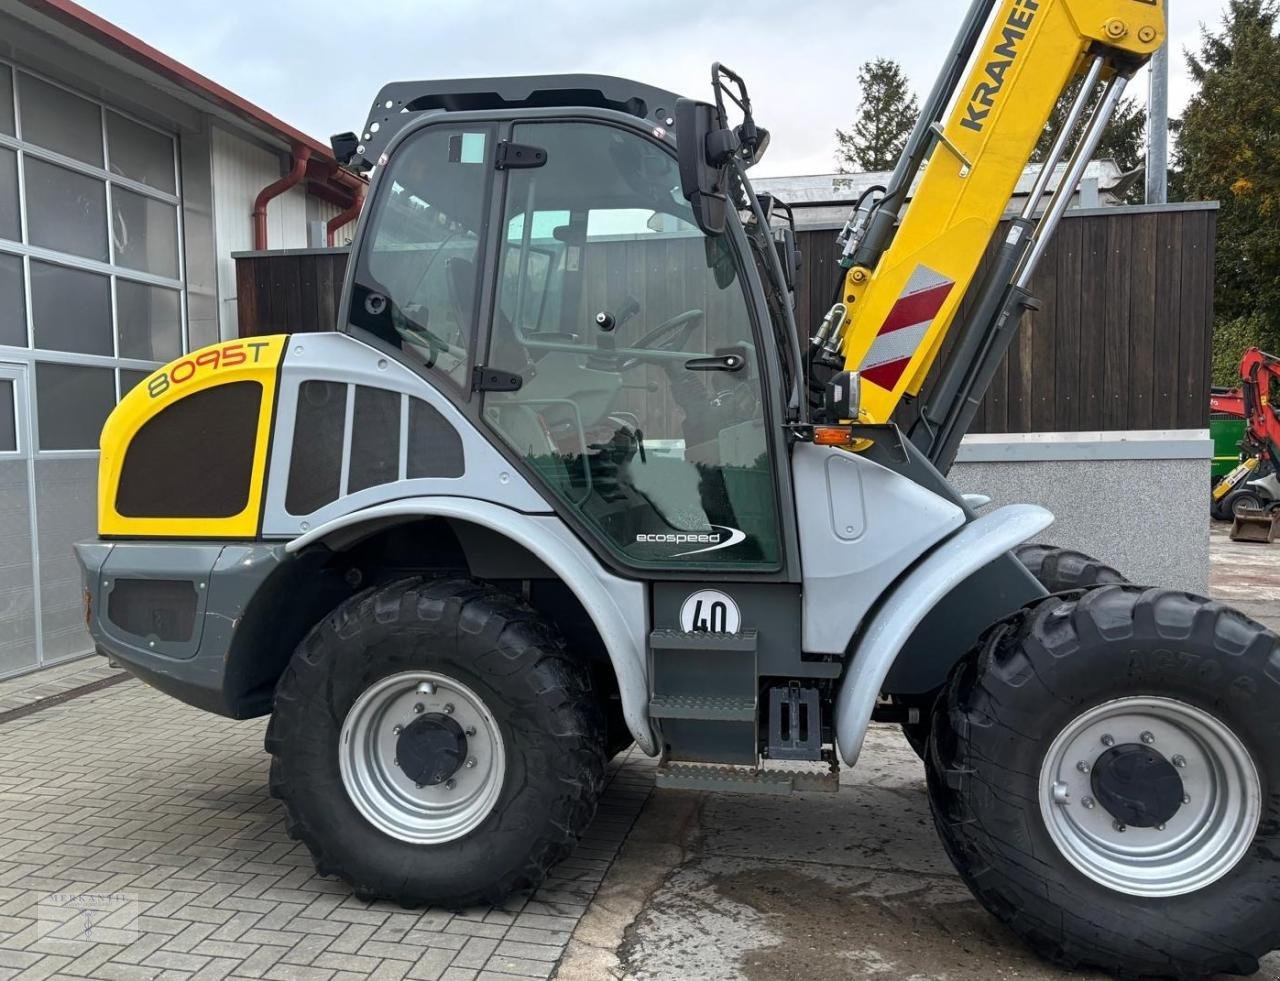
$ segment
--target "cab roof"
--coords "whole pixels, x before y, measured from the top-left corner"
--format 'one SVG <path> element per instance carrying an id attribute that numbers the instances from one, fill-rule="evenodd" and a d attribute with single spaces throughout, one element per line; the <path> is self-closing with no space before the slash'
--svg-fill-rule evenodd
<path id="1" fill-rule="evenodd" d="M 393 82 L 381 88 L 361 133 L 334 137 L 334 149 L 340 160 L 359 171 L 374 167 L 385 148 L 398 133 L 421 113 L 440 111 L 455 112 L 539 108 L 593 108 L 614 110 L 666 128 L 673 126 L 677 94 L 642 83 L 606 75 L 566 74 Z"/>

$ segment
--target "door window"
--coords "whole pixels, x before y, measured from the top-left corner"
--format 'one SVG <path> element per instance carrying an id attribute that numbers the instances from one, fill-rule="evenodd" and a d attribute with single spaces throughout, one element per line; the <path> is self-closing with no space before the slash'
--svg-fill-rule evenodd
<path id="1" fill-rule="evenodd" d="M 547 150 L 545 166 L 510 171 L 499 254 L 498 299 L 491 328 L 488 366 L 521 376 L 519 391 L 487 393 L 484 416 L 500 437 L 528 461 L 554 494 L 581 516 L 618 556 L 631 564 L 665 568 L 777 567 L 779 552 L 774 485 L 754 336 L 738 265 L 728 239 L 703 237 L 682 194 L 676 160 L 655 143 L 627 130 L 591 123 L 533 123 L 514 126 L 513 141 Z"/>
<path id="2" fill-rule="evenodd" d="M 348 314 L 351 324 L 402 350 L 409 361 L 420 365 L 465 391 L 469 390 L 470 354 L 475 328 L 482 248 L 493 170 L 491 133 L 485 127 L 466 129 L 441 125 L 428 127 L 410 138 L 396 152 L 381 180 L 375 209 L 376 219 L 357 266 Z"/>

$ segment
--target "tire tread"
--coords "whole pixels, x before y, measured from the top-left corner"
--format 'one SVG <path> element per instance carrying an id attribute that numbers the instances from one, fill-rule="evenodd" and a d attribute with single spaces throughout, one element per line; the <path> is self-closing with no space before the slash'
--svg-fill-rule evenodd
<path id="1" fill-rule="evenodd" d="M 269 779 L 270 793 L 284 804 L 287 834 L 307 847 L 320 874 L 339 876 L 361 894 L 391 899 L 408 908 L 444 902 L 458 907 L 482 903 L 497 904 L 514 891 L 536 888 L 555 864 L 568 855 L 592 819 L 604 784 L 605 765 L 603 720 L 585 666 L 571 656 L 559 634 L 526 604 L 504 592 L 470 580 L 433 580 L 409 579 L 368 590 L 344 602 L 310 632 L 299 647 L 278 684 L 273 712 L 265 736 L 265 747 L 272 756 Z M 351 866 L 338 855 L 327 833 L 317 826 L 298 788 L 288 777 L 290 759 L 297 747 L 287 734 L 305 731 L 309 712 L 328 707 L 332 662 L 337 652 L 336 637 L 350 642 L 373 622 L 412 632 L 438 633 L 448 625 L 484 638 L 487 652 L 474 663 L 476 672 L 498 680 L 516 675 L 537 698 L 555 736 L 559 768 L 569 770 L 557 778 L 554 796 L 541 832 L 522 863 L 479 887 L 459 889 L 446 898 L 423 892 L 401 875 L 371 876 L 368 869 Z"/>

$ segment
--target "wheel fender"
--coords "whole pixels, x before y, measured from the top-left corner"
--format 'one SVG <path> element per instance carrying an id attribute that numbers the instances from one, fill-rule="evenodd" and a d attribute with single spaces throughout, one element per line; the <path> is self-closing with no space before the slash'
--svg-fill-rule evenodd
<path id="1" fill-rule="evenodd" d="M 890 591 L 860 635 L 837 695 L 835 710 L 835 732 L 842 759 L 850 767 L 857 762 L 879 693 L 896 657 L 926 615 L 957 585 L 1001 554 L 1032 538 L 1054 521 L 1052 513 L 1036 505 L 1009 505 L 973 520 L 929 553 Z"/>
<path id="2" fill-rule="evenodd" d="M 657 755 L 657 743 L 648 718 L 648 687 L 646 667 L 647 607 L 646 591 L 641 583 L 616 577 L 601 567 L 593 554 L 553 515 L 528 515 L 496 504 L 467 498 L 433 497 L 402 499 L 358 510 L 331 520 L 290 541 L 285 549 L 293 553 L 315 543 L 331 544 L 357 538 L 363 526 L 383 527 L 411 517 L 441 517 L 470 522 L 488 528 L 529 550 L 561 578 L 583 606 L 601 636 L 616 675 L 625 720 L 632 737 L 649 756 Z"/>

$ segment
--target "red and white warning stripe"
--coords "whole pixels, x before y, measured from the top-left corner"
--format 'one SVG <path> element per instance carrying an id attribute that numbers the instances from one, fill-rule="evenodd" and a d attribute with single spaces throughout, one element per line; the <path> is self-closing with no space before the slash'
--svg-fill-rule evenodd
<path id="1" fill-rule="evenodd" d="M 954 281 L 921 264 L 913 272 L 903 293 L 896 302 L 878 333 L 861 366 L 860 373 L 863 378 L 887 390 L 894 389 L 929 330 L 954 286 Z"/>

